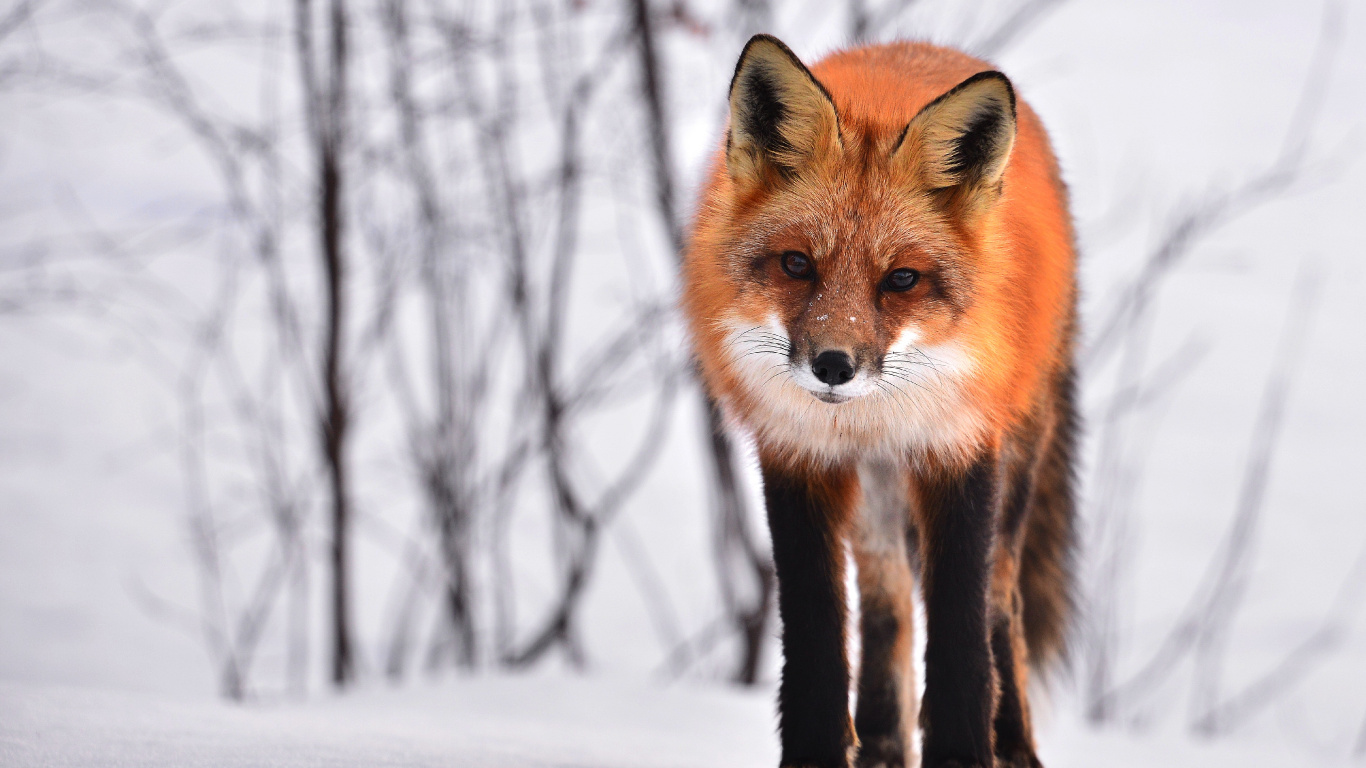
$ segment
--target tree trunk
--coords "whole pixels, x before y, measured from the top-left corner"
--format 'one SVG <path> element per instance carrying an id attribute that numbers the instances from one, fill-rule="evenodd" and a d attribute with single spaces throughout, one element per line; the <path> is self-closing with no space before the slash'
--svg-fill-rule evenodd
<path id="1" fill-rule="evenodd" d="M 320 79 L 313 43 L 314 25 L 310 0 L 296 0 L 296 40 L 301 67 L 306 112 L 318 165 L 318 230 L 325 302 L 321 380 L 322 397 L 318 425 L 322 456 L 329 487 L 331 540 L 329 563 L 331 574 L 331 679 L 340 688 L 354 680 L 354 663 L 349 616 L 348 556 L 351 507 L 347 453 L 350 409 L 343 358 L 344 334 L 347 319 L 344 238 L 344 180 L 343 155 L 347 117 L 347 20 L 344 0 L 330 0 L 326 25 L 328 50 Z"/>
<path id="2" fill-rule="evenodd" d="M 718 404 L 704 391 L 704 427 L 711 459 L 716 556 L 716 565 L 728 616 L 741 640 L 740 657 L 733 676 L 734 680 L 747 685 L 756 682 L 772 599 L 773 571 L 770 559 L 755 546 L 746 523 L 747 510 L 735 469 L 732 443 L 726 433 Z M 681 268 L 685 241 L 682 224 L 677 212 L 664 99 L 653 26 L 648 0 L 627 0 L 633 15 L 638 45 L 642 95 L 646 107 L 657 209 L 668 234 L 677 262 Z M 752 588 L 743 590 L 736 587 L 741 580 L 753 580 Z M 741 592 L 755 596 L 748 603 L 739 598 Z"/>

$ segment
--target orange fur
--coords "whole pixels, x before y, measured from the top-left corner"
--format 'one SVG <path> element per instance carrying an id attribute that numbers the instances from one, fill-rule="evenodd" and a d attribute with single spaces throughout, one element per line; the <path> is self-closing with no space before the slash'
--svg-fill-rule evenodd
<path id="1" fill-rule="evenodd" d="M 905 42 L 836 52 L 810 69 L 835 105 L 837 137 L 817 118 L 806 164 L 788 177 L 736 170 L 734 157 L 743 147 L 718 152 L 702 196 L 686 257 L 683 305 L 705 384 L 733 419 L 753 431 L 763 450 L 797 465 L 842 463 L 874 452 L 931 466 L 958 466 L 983 448 L 999 446 L 1012 427 L 1047 405 L 1056 375 L 1069 363 L 1075 289 L 1073 235 L 1057 164 L 1040 121 L 1023 100 L 1016 104 L 1015 138 L 996 198 L 979 205 L 943 197 L 926 180 L 934 176 L 915 145 L 892 151 L 910 122 L 932 101 L 990 65 L 962 53 L 924 43 Z M 795 385 L 762 388 L 735 351 L 735 333 L 745 325 L 763 326 L 775 318 L 790 338 L 886 351 L 906 328 L 913 328 L 916 349 L 946 350 L 943 370 L 925 366 L 925 381 L 837 404 L 823 403 Z M 876 289 L 884 274 L 900 266 L 931 272 L 956 289 L 948 299 L 923 285 L 904 295 L 880 296 Z M 822 277 L 817 295 L 774 271 L 771 256 L 788 250 L 810 253 Z"/>

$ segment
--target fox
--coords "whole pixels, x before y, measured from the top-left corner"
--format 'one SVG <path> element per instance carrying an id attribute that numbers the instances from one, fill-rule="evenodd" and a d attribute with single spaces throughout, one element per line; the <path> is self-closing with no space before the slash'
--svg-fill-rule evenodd
<path id="1" fill-rule="evenodd" d="M 732 427 L 751 435 L 758 460 L 777 582 L 782 664 L 777 698 L 781 767 L 924 766 L 935 768 L 1039 767 L 1031 722 L 1028 686 L 1064 661 L 1074 603 L 1075 518 L 1073 452 L 1079 425 L 1075 407 L 1076 247 L 1066 187 L 1044 126 L 1004 74 L 964 52 L 923 42 L 900 42 L 839 50 L 810 67 L 773 36 L 756 35 L 744 46 L 731 81 L 726 134 L 701 188 L 684 255 L 681 308 L 702 383 Z M 861 637 L 856 712 L 850 715 L 851 664 L 846 641 L 846 551 L 853 551 Z M 925 618 L 923 695 L 918 696 L 912 647 L 917 589 Z"/>

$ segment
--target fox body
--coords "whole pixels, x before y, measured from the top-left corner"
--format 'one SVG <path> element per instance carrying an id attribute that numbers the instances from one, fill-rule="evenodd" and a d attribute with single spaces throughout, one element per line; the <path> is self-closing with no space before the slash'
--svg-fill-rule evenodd
<path id="1" fill-rule="evenodd" d="M 1060 654 L 1068 617 L 1073 519 L 1071 459 L 1074 424 L 1072 361 L 1075 318 L 1075 248 L 1065 190 L 1043 126 L 1004 76 L 967 54 L 918 42 L 840 51 L 808 69 L 779 40 L 757 35 L 742 52 L 732 84 L 727 138 L 702 195 L 685 262 L 683 303 L 704 383 L 728 415 L 756 438 L 778 579 L 785 656 L 779 698 L 783 766 L 905 765 L 911 761 L 917 708 L 926 766 L 1036 766 L 1026 692 L 1027 674 Z M 845 542 L 853 543 L 864 637 L 857 714 L 849 719 L 843 570 Z M 918 575 L 927 617 L 924 699 L 916 703 L 910 661 L 913 575 Z"/>

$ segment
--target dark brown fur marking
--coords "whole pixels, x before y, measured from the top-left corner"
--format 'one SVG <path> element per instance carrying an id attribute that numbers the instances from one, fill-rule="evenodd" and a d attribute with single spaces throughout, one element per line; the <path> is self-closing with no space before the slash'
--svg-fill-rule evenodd
<path id="1" fill-rule="evenodd" d="M 862 649 L 858 681 L 858 703 L 854 723 L 859 742 L 857 765 L 861 768 L 899 768 L 912 763 L 910 754 L 917 709 L 912 651 L 913 641 L 913 591 L 912 560 L 907 548 L 909 518 L 902 471 L 889 463 L 870 463 L 860 468 L 863 504 L 852 546 L 858 571 Z"/>
<path id="2" fill-rule="evenodd" d="M 779 726 L 782 737 L 782 764 L 831 768 L 846 767 L 854 739 L 848 712 L 849 669 L 845 646 L 844 531 L 855 500 L 856 480 L 853 469 L 796 472 L 779 462 L 761 456 L 765 500 L 777 575 L 784 658 L 779 694 Z"/>
<path id="3" fill-rule="evenodd" d="M 978 458 L 967 470 L 918 477 L 916 505 L 921 542 L 922 578 L 926 616 L 925 691 L 921 706 L 921 725 L 924 737 L 923 765 L 932 768 L 956 763 L 963 766 L 991 766 L 995 675 L 988 638 L 988 599 L 994 532 L 1001 500 L 1001 474 L 998 456 L 989 453 Z"/>

